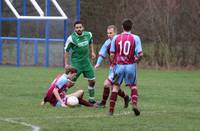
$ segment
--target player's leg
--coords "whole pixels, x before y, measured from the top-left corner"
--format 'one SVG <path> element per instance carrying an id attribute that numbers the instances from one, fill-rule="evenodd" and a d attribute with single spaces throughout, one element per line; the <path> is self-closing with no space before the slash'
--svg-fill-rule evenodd
<path id="1" fill-rule="evenodd" d="M 114 110 L 115 106 L 115 104 L 117 100 L 118 91 L 120 86 L 116 84 L 114 84 L 113 87 L 112 92 L 110 98 L 110 104 L 109 111 L 109 115 L 113 115 Z"/>
<path id="2" fill-rule="evenodd" d="M 66 97 L 74 96 L 78 98 L 82 98 L 83 97 L 84 91 L 82 90 L 78 90 L 70 94 L 67 94 Z"/>
<path id="3" fill-rule="evenodd" d="M 128 105 L 131 99 L 130 99 L 129 95 L 124 92 L 121 88 L 119 88 L 118 95 L 124 99 L 124 108 L 128 108 Z"/>
<path id="4" fill-rule="evenodd" d="M 137 105 L 138 103 L 138 91 L 136 85 L 134 85 L 130 87 L 131 89 L 131 99 L 133 108 L 132 108 L 136 116 L 139 116 L 140 114 L 140 112 Z"/>
<path id="5" fill-rule="evenodd" d="M 121 88 L 119 88 L 118 93 L 118 95 L 124 99 L 124 108 L 127 108 L 130 101 L 130 99 L 129 95 L 124 92 Z M 113 80 L 117 78 L 114 78 L 114 68 L 113 70 L 111 66 L 109 73 L 110 75 L 109 74 L 109 79 L 113 81 L 111 82 L 115 81 Z"/>
<path id="6" fill-rule="evenodd" d="M 53 90 L 55 87 L 55 83 L 54 85 L 55 81 L 54 79 L 53 84 L 52 82 L 46 93 L 45 94 L 45 95 L 41 103 L 40 104 L 41 106 L 45 105 L 48 101 L 52 106 L 55 106 L 56 102 L 57 102 L 55 96 L 51 94 L 53 93 L 49 93 L 48 94 L 49 90 Z M 56 80 L 60 75 L 55 78 Z"/>
<path id="7" fill-rule="evenodd" d="M 124 92 L 121 88 L 119 88 L 118 93 L 118 95 L 124 99 L 124 108 L 127 108 L 130 101 L 130 99 L 129 95 Z M 112 78 L 115 79 L 117 78 Z M 114 81 L 114 80 L 113 79 L 113 81 Z"/>
<path id="8" fill-rule="evenodd" d="M 104 82 L 104 85 L 102 99 L 100 103 L 98 103 L 99 106 L 104 107 L 105 107 L 107 99 L 108 99 L 110 93 L 110 89 L 112 86 L 114 75 L 114 68 L 112 67 L 110 67 L 109 71 L 108 80 L 107 78 Z M 130 100 L 129 96 L 120 88 L 118 92 L 118 95 L 122 97 L 124 100 L 124 108 L 127 108 L 128 106 L 128 104 Z"/>
<path id="9" fill-rule="evenodd" d="M 109 115 L 113 115 L 114 110 L 116 101 L 117 101 L 117 97 L 120 86 L 123 80 L 124 75 L 124 71 L 123 71 L 124 69 L 122 65 L 116 65 L 115 70 L 115 74 L 113 80 L 113 86 L 112 93 L 110 99 Z"/>
<path id="10" fill-rule="evenodd" d="M 125 81 L 126 85 L 130 87 L 131 91 L 131 98 L 133 109 L 134 112 L 136 116 L 140 115 L 140 112 L 137 106 L 138 100 L 138 93 L 136 85 L 136 64 L 131 64 L 126 66 L 125 77 Z"/>
<path id="11" fill-rule="evenodd" d="M 93 104 L 96 103 L 95 98 L 95 80 L 94 79 L 90 80 L 92 79 L 88 79 L 88 88 L 89 98 L 89 102 Z"/>
<path id="12" fill-rule="evenodd" d="M 93 107 L 94 105 L 83 99 L 84 91 L 83 90 L 79 90 L 75 92 L 70 94 L 66 95 L 66 99 L 67 98 L 71 96 L 74 96 L 78 98 L 79 102 L 79 104 L 90 107 Z"/>
<path id="13" fill-rule="evenodd" d="M 78 66 L 73 65 L 73 67 L 77 69 L 77 73 L 74 79 L 73 78 L 73 82 L 76 82 L 80 75 L 81 75 L 82 71 Z"/>
<path id="14" fill-rule="evenodd" d="M 95 98 L 95 77 L 92 65 L 90 64 L 87 66 L 88 67 L 84 69 L 83 73 L 84 77 L 88 80 L 88 88 L 89 98 L 89 102 L 93 104 L 96 103 Z"/>
<path id="15" fill-rule="evenodd" d="M 112 86 L 112 84 L 110 80 L 108 79 L 107 78 L 104 82 L 104 86 L 103 90 L 102 99 L 100 103 L 98 103 L 98 106 L 103 107 L 105 107 L 107 99 L 108 99 L 110 93 L 110 89 Z"/>
<path id="16" fill-rule="evenodd" d="M 98 103 L 98 106 L 103 107 L 105 107 L 107 99 L 108 99 L 110 92 L 110 88 L 112 87 L 112 83 L 114 75 L 114 67 L 112 66 L 110 66 L 109 71 L 108 78 L 104 81 L 104 85 L 103 90 L 102 99 L 100 103 Z"/>

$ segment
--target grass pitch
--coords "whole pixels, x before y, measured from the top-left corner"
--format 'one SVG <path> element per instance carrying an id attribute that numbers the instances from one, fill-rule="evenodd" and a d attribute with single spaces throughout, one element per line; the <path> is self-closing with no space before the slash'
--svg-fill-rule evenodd
<path id="1" fill-rule="evenodd" d="M 148 70 L 139 69 L 138 74 L 139 102 L 139 106 L 141 110 L 141 116 L 137 117 L 134 114 L 131 110 L 131 105 L 127 109 L 123 109 L 123 101 L 119 96 L 115 109 L 115 113 L 113 117 L 107 116 L 108 108 L 108 101 L 106 108 L 94 109 L 81 106 L 82 107 L 69 108 L 65 109 L 61 108 L 52 108 L 49 104 L 41 108 L 39 104 L 42 99 L 45 92 L 54 78 L 58 73 L 62 73 L 63 69 L 61 68 L 50 68 L 22 67 L 18 68 L 12 67 L 0 67 L 0 131 L 23 131 L 32 130 L 53 131 L 57 130 L 62 131 L 128 131 L 194 131 L 200 130 L 200 82 L 200 71 L 170 71 Z M 107 68 L 101 68 L 96 71 L 96 96 L 97 100 L 101 99 L 104 78 L 107 78 L 108 70 Z M 79 89 L 84 89 L 85 93 L 84 97 L 88 98 L 87 87 L 87 81 L 81 76 L 74 87 L 69 90 L 69 93 Z M 130 93 L 129 89 L 125 88 L 123 83 L 122 89 L 129 93 Z"/>

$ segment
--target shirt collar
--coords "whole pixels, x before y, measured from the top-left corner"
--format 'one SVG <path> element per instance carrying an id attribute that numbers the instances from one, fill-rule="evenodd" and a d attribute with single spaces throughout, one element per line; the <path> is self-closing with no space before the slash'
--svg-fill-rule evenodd
<path id="1" fill-rule="evenodd" d="M 131 31 L 127 32 L 125 31 L 121 34 L 131 34 Z"/>

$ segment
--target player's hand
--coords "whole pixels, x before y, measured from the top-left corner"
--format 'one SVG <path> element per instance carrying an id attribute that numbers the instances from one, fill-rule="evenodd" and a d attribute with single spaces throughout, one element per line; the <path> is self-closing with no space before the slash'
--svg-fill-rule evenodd
<path id="1" fill-rule="evenodd" d="M 65 108 L 67 107 L 67 106 L 63 101 L 61 105 L 61 106 Z"/>
<path id="2" fill-rule="evenodd" d="M 135 57 L 135 62 L 138 63 L 139 63 L 142 57 L 133 56 Z"/>
<path id="3" fill-rule="evenodd" d="M 96 58 L 96 55 L 93 51 L 91 54 L 91 58 L 94 59 Z"/>
<path id="4" fill-rule="evenodd" d="M 71 66 L 69 64 L 65 64 L 65 69 L 67 69 Z"/>
<path id="5" fill-rule="evenodd" d="M 95 65 L 95 69 L 96 69 L 101 65 L 97 64 Z"/>
<path id="6" fill-rule="evenodd" d="M 139 58 L 136 56 L 134 56 L 135 62 L 138 63 L 139 62 Z"/>
<path id="7" fill-rule="evenodd" d="M 42 106 L 46 103 L 43 101 L 39 104 Z"/>

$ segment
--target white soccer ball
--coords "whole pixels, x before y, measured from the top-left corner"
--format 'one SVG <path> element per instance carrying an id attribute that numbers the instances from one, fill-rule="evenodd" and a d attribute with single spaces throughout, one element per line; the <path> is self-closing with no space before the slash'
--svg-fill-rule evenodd
<path id="1" fill-rule="evenodd" d="M 78 98 L 74 96 L 71 96 L 67 98 L 67 105 L 71 106 L 75 106 L 79 104 L 79 102 Z"/>

